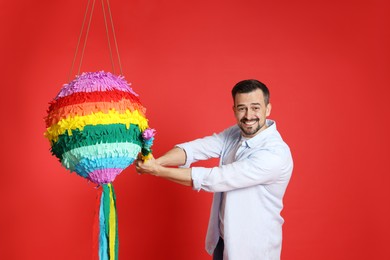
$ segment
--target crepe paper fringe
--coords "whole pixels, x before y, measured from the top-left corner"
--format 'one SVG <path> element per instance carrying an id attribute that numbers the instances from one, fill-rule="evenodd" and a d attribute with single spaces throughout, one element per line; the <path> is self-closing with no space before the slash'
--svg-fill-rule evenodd
<path id="1" fill-rule="evenodd" d="M 117 260 L 118 258 L 119 245 L 118 226 L 118 222 L 116 210 L 116 198 L 114 189 L 113 184 L 109 183 L 101 185 L 101 195 L 98 195 L 97 199 L 100 200 L 99 210 L 96 215 L 97 221 L 95 220 L 94 234 L 98 234 L 98 239 L 93 239 L 95 240 L 95 246 L 97 240 L 98 244 L 98 259 L 103 260 Z M 95 223 L 99 223 L 98 225 Z"/>
<path id="2" fill-rule="evenodd" d="M 157 130 L 149 128 L 147 129 L 142 133 L 142 138 L 143 136 L 144 140 L 148 140 L 152 139 L 155 135 L 156 131 Z"/>
<path id="3" fill-rule="evenodd" d="M 110 168 L 119 169 L 121 171 L 131 165 L 135 159 L 134 157 L 118 157 L 114 158 L 100 158 L 93 160 L 92 160 L 85 158 L 81 159 L 79 163 L 75 166 L 74 171 L 83 176 L 88 176 L 92 173 L 97 171 L 101 171 L 105 169 L 112 169 Z M 113 181 L 106 181 L 103 183 L 111 182 Z"/>
<path id="4" fill-rule="evenodd" d="M 151 146 L 153 145 L 154 137 L 156 133 L 155 129 L 147 128 L 142 134 L 143 140 L 144 138 L 144 143 L 142 149 L 141 148 L 142 160 L 145 161 L 149 159 L 150 159 L 152 153 Z"/>
<path id="5" fill-rule="evenodd" d="M 141 131 L 137 125 L 131 124 L 128 130 L 125 125 L 119 124 L 110 124 L 112 125 L 107 125 L 85 126 L 83 132 L 77 129 L 72 131 L 72 135 L 64 134 L 59 136 L 57 142 L 53 143 L 51 148 L 52 154 L 61 160 L 62 158 L 62 154 L 70 150 L 81 147 L 104 143 L 116 143 L 118 142 L 123 143 L 127 142 L 135 144 L 141 147 L 143 143 L 141 135 Z"/>
<path id="6" fill-rule="evenodd" d="M 46 127 L 45 137 L 50 141 L 52 154 L 56 156 L 65 168 L 99 185 L 110 183 L 114 181 L 117 175 L 134 162 L 140 152 L 144 160 L 151 157 L 151 147 L 154 140 L 155 130 L 149 128 L 145 114 L 146 110 L 141 103 L 138 96 L 132 89 L 123 76 L 116 76 L 108 72 L 100 71 L 98 72 L 87 72 L 78 76 L 68 84 L 64 85 L 55 99 L 49 103 L 48 113 L 45 119 Z"/>
<path id="7" fill-rule="evenodd" d="M 113 182 L 115 180 L 116 176 L 120 174 L 123 170 L 122 168 L 107 168 L 103 169 L 99 169 L 89 173 L 88 179 L 93 182 L 95 183 L 99 183 L 101 185 Z"/>
<path id="8" fill-rule="evenodd" d="M 93 244 L 92 248 L 93 250 L 92 259 L 97 260 L 99 260 L 99 254 L 100 226 L 100 209 L 102 194 L 102 190 L 101 186 L 98 186 L 97 189 L 98 190 L 96 199 L 95 208 L 95 217 L 93 223 L 93 238 L 92 236 Z"/>
<path id="9" fill-rule="evenodd" d="M 59 98 L 71 95 L 71 94 L 81 92 L 88 92 L 103 91 L 118 90 L 128 92 L 138 97 L 138 94 L 134 92 L 130 86 L 131 84 L 126 81 L 123 76 L 118 76 L 114 75 L 109 72 L 100 71 L 98 72 L 85 72 L 75 78 L 74 80 L 67 84 L 65 84 L 59 93 L 56 98 Z"/>
<path id="10" fill-rule="evenodd" d="M 123 114 L 128 110 L 132 112 L 137 111 L 141 116 L 145 117 L 144 109 L 137 104 L 133 103 L 129 100 L 123 99 L 115 103 L 105 102 L 98 102 L 81 104 L 62 107 L 57 110 L 55 114 L 50 114 L 46 119 L 46 123 L 47 127 L 56 124 L 61 120 L 69 117 L 82 116 L 86 116 L 94 113 L 101 112 L 107 114 L 111 110 L 117 111 L 118 113 Z"/>
<path id="11" fill-rule="evenodd" d="M 99 144 L 91 146 L 85 146 L 71 150 L 63 154 L 61 162 L 64 167 L 72 172 L 75 172 L 82 177 L 89 179 L 95 183 L 100 184 L 110 182 L 106 178 L 102 181 L 97 182 L 100 178 L 89 178 L 92 171 L 114 168 L 123 170 L 133 163 L 141 150 L 141 147 L 132 143 L 112 143 L 110 144 Z"/>
<path id="12" fill-rule="evenodd" d="M 46 120 L 46 127 L 48 127 L 62 119 L 80 112 L 84 113 L 78 115 L 85 115 L 94 112 L 100 111 L 100 109 L 107 111 L 113 108 L 119 111 L 125 111 L 127 108 L 131 111 L 138 110 L 140 114 L 145 115 L 146 110 L 140 102 L 139 98 L 129 93 L 121 91 L 105 91 L 107 92 L 76 93 L 66 97 L 54 100 L 50 103 Z"/>
<path id="13" fill-rule="evenodd" d="M 58 136 L 67 132 L 70 136 L 73 130 L 77 129 L 82 131 L 86 125 L 96 125 L 103 124 L 101 125 L 118 124 L 124 124 L 128 130 L 131 124 L 137 124 L 142 132 L 148 127 L 147 119 L 140 114 L 137 110 L 132 112 L 130 110 L 126 110 L 125 113 L 120 113 L 115 110 L 110 110 L 107 114 L 102 112 L 95 113 L 85 116 L 75 116 L 60 120 L 58 123 L 51 126 L 46 130 L 45 135 L 49 140 L 53 142 L 57 142 Z"/>
<path id="14" fill-rule="evenodd" d="M 89 159 L 84 156 L 80 159 L 78 163 L 74 165 L 75 166 L 69 169 L 76 172 L 83 176 L 84 176 L 94 171 L 107 168 L 119 168 L 123 169 L 127 168 L 131 164 L 132 164 L 135 159 L 137 155 L 135 152 L 133 152 L 126 154 L 126 150 L 123 155 L 119 155 L 115 157 Z"/>
<path id="15" fill-rule="evenodd" d="M 74 93 L 70 95 L 60 98 L 55 99 L 50 102 L 49 105 L 48 111 L 55 111 L 62 107 L 86 103 L 103 102 L 117 102 L 124 99 L 132 102 L 133 103 L 138 104 L 143 107 L 138 96 L 136 96 L 131 93 L 123 91 L 117 90 L 108 90 L 110 91 L 80 92 Z"/>
<path id="16" fill-rule="evenodd" d="M 107 144 L 101 143 L 103 144 L 98 144 L 90 146 L 86 146 L 78 148 L 73 149 L 67 152 L 62 155 L 62 162 L 64 167 L 72 169 L 72 165 L 74 166 L 78 164 L 80 160 L 84 158 L 90 160 L 106 158 L 123 157 L 127 157 L 136 158 L 141 149 L 138 145 L 131 143 L 105 143 Z"/>

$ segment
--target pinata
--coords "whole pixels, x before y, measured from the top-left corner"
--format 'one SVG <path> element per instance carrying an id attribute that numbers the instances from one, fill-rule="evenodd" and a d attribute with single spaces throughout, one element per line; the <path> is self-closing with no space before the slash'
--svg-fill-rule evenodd
<path id="1" fill-rule="evenodd" d="M 112 183 L 119 174 L 127 167 L 141 154 L 143 159 L 147 160 L 151 154 L 151 148 L 154 138 L 155 130 L 148 127 L 148 121 L 145 116 L 145 108 L 141 103 L 138 95 L 133 90 L 123 76 L 117 76 L 107 72 L 101 71 L 99 72 L 84 72 L 62 88 L 55 99 L 49 103 L 48 113 L 45 120 L 47 129 L 44 135 L 49 139 L 52 154 L 57 157 L 65 168 L 94 183 L 100 188 L 101 192 L 98 197 L 98 211 L 95 229 L 98 234 L 97 238 L 99 259 L 118 259 L 118 229 L 116 211 L 116 198 Z"/>

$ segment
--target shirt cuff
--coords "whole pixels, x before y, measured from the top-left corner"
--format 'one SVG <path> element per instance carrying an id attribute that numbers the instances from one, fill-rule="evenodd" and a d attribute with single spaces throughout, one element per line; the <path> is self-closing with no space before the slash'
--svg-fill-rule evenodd
<path id="1" fill-rule="evenodd" d="M 184 165 L 178 167 L 181 168 L 189 168 L 191 164 L 193 161 L 193 153 L 189 146 L 188 147 L 185 143 L 183 144 L 179 144 L 175 146 L 181 149 L 185 152 L 186 156 L 186 160 Z"/>
<path id="2" fill-rule="evenodd" d="M 193 182 L 193 189 L 197 191 L 199 191 L 202 187 L 202 185 L 204 181 L 205 176 L 206 176 L 209 174 L 210 170 L 209 168 L 199 167 L 192 167 L 191 173 L 191 177 Z"/>

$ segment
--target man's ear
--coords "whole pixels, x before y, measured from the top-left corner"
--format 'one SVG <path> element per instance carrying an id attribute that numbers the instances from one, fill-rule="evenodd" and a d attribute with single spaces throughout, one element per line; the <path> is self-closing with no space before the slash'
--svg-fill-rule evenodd
<path id="1" fill-rule="evenodd" d="M 269 104 L 266 106 L 266 116 L 268 117 L 271 113 L 272 106 L 271 103 L 267 103 Z"/>

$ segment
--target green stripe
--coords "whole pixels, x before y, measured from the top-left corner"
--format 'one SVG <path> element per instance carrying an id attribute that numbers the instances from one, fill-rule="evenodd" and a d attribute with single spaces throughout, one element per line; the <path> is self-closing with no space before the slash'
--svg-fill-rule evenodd
<path id="1" fill-rule="evenodd" d="M 61 160 L 62 158 L 62 154 L 70 150 L 81 147 L 86 146 L 94 145 L 98 143 L 107 143 L 126 142 L 130 142 L 138 145 L 142 147 L 142 134 L 138 126 L 139 125 L 131 124 L 128 130 L 124 124 L 112 124 L 108 125 L 88 125 L 84 127 L 83 132 L 78 129 L 72 130 L 72 135 L 68 135 L 67 132 L 59 136 L 58 142 L 54 143 L 51 148 L 52 154 Z"/>
<path id="2" fill-rule="evenodd" d="M 105 218 L 105 229 L 106 235 L 108 239 L 107 247 L 109 253 L 109 243 L 110 245 L 109 238 L 109 223 L 110 205 L 110 198 L 109 193 L 110 195 L 110 190 L 107 184 L 103 184 L 103 195 L 104 193 L 103 202 L 103 210 Z"/>

